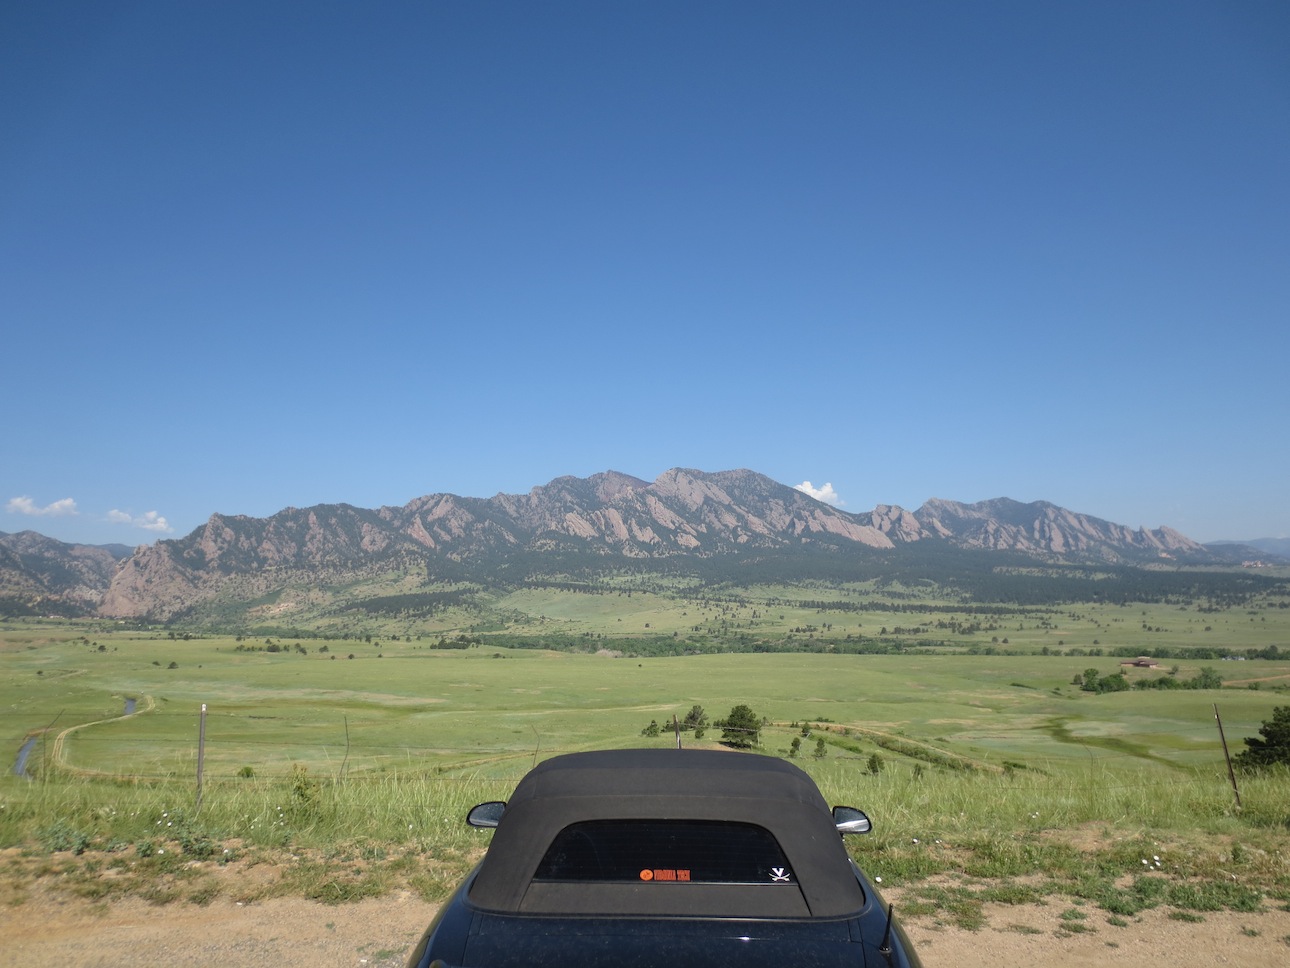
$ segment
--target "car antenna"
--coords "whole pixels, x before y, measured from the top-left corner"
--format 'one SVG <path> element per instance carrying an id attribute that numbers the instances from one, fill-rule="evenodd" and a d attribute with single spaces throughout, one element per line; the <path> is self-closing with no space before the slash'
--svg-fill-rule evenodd
<path id="1" fill-rule="evenodd" d="M 894 903 L 890 903 L 888 911 L 886 925 L 883 938 L 879 948 L 879 952 L 885 955 L 890 955 L 892 950 L 890 943 L 890 934 L 893 921 Z"/>

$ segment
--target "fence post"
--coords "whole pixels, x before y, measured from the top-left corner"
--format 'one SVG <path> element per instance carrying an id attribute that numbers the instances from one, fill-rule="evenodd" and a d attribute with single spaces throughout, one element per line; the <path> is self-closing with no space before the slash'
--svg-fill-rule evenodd
<path id="1" fill-rule="evenodd" d="M 207 706 L 204 702 L 201 706 L 199 729 L 199 743 L 197 761 L 196 796 L 195 811 L 200 811 L 202 803 L 204 759 L 205 731 Z"/>
<path id="2" fill-rule="evenodd" d="M 1229 778 L 1234 791 L 1237 810 L 1239 812 L 1242 808 L 1239 791 L 1221 721 L 1216 702 L 1213 707 L 1220 734 L 1228 772 Z"/>

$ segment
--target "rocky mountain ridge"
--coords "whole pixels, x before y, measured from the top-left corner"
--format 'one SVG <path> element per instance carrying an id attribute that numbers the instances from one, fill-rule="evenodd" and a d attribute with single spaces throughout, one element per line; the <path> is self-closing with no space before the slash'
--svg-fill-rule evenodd
<path id="1" fill-rule="evenodd" d="M 133 549 L 123 545 L 96 546 L 64 543 L 32 531 L 25 531 L 14 534 L 0 532 L 0 602 L 25 602 L 29 610 L 57 613 L 76 613 L 97 608 L 121 561 L 130 556 Z"/>
<path id="2" fill-rule="evenodd" d="M 675 467 L 650 482 L 611 470 L 586 478 L 560 477 L 525 494 L 502 494 L 486 499 L 432 493 L 401 506 L 364 509 L 344 504 L 285 509 L 267 518 L 216 514 L 189 535 L 141 547 L 111 567 L 105 582 L 102 559 L 75 588 L 74 600 L 104 616 L 166 620 L 205 600 L 265 595 L 286 583 L 333 582 L 378 575 L 393 569 L 434 569 L 436 563 L 499 564 L 524 554 L 569 553 L 624 560 L 675 559 L 798 550 L 836 554 L 945 543 L 957 548 L 1017 552 L 1042 560 L 1135 563 L 1162 559 L 1205 561 L 1207 548 L 1171 529 L 1132 529 L 1043 502 L 1023 503 L 1003 498 L 970 505 L 934 498 L 915 511 L 882 504 L 868 513 L 848 513 L 747 469 L 707 473 Z M 24 586 L 17 580 L 8 586 L 21 596 Z M 16 570 L 30 573 L 30 560 Z"/>

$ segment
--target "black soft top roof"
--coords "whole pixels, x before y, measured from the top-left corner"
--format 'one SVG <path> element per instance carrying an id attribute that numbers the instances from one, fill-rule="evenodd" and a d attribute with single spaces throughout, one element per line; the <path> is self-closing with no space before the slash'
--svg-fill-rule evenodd
<path id="1" fill-rule="evenodd" d="M 689 915 L 715 917 L 841 917 L 856 913 L 866 901 L 825 801 L 809 775 L 779 758 L 717 750 L 636 749 L 559 755 L 536 766 L 517 786 L 469 892 L 471 902 L 484 909 L 517 913 L 636 915 Z M 616 819 L 714 820 L 755 824 L 769 830 L 782 848 L 797 881 L 791 890 L 780 885 L 654 884 L 532 884 L 534 874 L 554 836 L 572 823 Z"/>

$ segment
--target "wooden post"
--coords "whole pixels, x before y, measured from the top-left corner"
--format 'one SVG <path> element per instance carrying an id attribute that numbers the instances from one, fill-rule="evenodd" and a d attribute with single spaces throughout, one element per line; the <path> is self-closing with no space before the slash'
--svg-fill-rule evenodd
<path id="1" fill-rule="evenodd" d="M 681 749 L 682 748 L 679 724 L 675 713 L 673 717 L 673 722 L 675 737 L 676 748 Z"/>
<path id="2" fill-rule="evenodd" d="M 202 802 L 204 761 L 204 754 L 206 719 L 207 706 L 204 702 L 201 706 L 199 729 L 199 743 L 197 761 L 197 778 L 195 811 L 200 811 Z"/>
<path id="3" fill-rule="evenodd" d="M 1235 776 L 1218 709 L 1216 704 L 1214 704 L 1215 717 L 1218 725 L 1230 781 L 1233 788 L 1238 812 L 1242 809 L 1237 781 Z"/>

